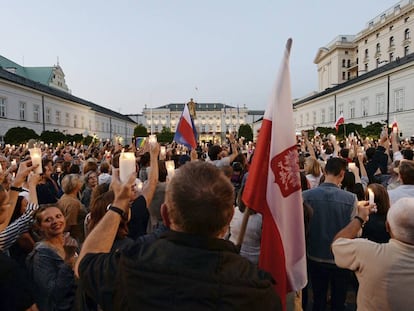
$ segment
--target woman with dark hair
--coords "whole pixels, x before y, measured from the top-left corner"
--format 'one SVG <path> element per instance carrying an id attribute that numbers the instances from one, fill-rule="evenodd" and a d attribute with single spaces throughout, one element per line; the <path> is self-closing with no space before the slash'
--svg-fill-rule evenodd
<path id="1" fill-rule="evenodd" d="M 390 201 L 388 193 L 385 187 L 380 184 L 374 183 L 367 186 L 374 194 L 374 201 L 377 207 L 377 212 L 370 214 L 369 219 L 363 228 L 362 237 L 378 243 L 386 243 L 390 240 L 390 236 L 386 229 L 386 218 L 388 211 L 390 207 Z M 368 197 L 368 195 L 365 196 Z"/>

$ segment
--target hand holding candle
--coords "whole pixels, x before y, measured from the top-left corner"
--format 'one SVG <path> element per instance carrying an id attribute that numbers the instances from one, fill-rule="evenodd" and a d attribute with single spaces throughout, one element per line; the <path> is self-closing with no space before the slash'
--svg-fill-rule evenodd
<path id="1" fill-rule="evenodd" d="M 169 181 L 173 178 L 175 170 L 175 164 L 173 160 L 169 160 L 171 161 L 166 161 L 165 164 L 167 171 L 167 176 Z"/>
<path id="2" fill-rule="evenodd" d="M 119 165 L 120 181 L 123 183 L 127 182 L 131 173 L 135 172 L 136 174 L 136 163 L 135 156 L 133 152 L 121 152 L 119 159 Z"/>
<path id="3" fill-rule="evenodd" d="M 31 159 L 32 163 L 32 166 L 34 166 L 38 165 L 38 167 L 33 171 L 37 174 L 42 174 L 42 164 L 41 153 L 41 149 L 36 147 L 29 149 Z"/>
<path id="4" fill-rule="evenodd" d="M 369 201 L 369 205 L 372 206 L 372 205 L 374 206 L 371 210 L 371 212 L 377 212 L 377 210 L 375 202 L 375 197 L 374 193 L 371 188 L 370 190 L 368 187 Z"/>

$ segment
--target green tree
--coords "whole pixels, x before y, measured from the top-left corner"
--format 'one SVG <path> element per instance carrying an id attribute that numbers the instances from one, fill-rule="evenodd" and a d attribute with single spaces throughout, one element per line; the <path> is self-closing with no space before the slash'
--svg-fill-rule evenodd
<path id="1" fill-rule="evenodd" d="M 137 137 L 144 137 L 148 136 L 147 128 L 143 125 L 142 124 L 138 124 L 134 129 L 134 136 Z"/>
<path id="2" fill-rule="evenodd" d="M 171 143 L 174 137 L 174 133 L 173 132 L 172 133 L 170 129 L 171 128 L 163 127 L 161 132 L 157 135 L 157 138 L 158 142 L 165 143 Z"/>
<path id="3" fill-rule="evenodd" d="M 17 145 L 15 144 L 19 144 L 26 143 L 28 140 L 33 139 L 37 140 L 39 137 L 34 130 L 26 128 L 27 127 L 13 127 L 15 128 L 10 128 L 6 133 L 4 137 L 5 143 Z"/>
<path id="4" fill-rule="evenodd" d="M 241 124 L 238 131 L 238 137 L 244 137 L 246 142 L 251 141 L 253 141 L 253 131 L 250 125 L 246 124 Z"/>
<path id="5" fill-rule="evenodd" d="M 51 143 L 56 144 L 61 142 L 62 141 L 66 141 L 66 137 L 62 132 L 56 131 L 45 131 L 40 135 L 40 139 L 46 143 L 50 144 Z"/>

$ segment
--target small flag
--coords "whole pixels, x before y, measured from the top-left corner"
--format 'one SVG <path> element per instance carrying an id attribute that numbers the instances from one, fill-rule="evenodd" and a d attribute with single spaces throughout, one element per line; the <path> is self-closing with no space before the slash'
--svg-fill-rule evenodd
<path id="1" fill-rule="evenodd" d="M 259 267 L 271 273 L 276 282 L 275 289 L 285 306 L 286 294 L 291 291 L 296 291 L 304 287 L 307 282 L 304 223 L 300 180 L 299 157 L 296 145 L 295 128 L 294 129 L 289 67 L 289 54 L 292 40 L 287 41 L 284 58 L 281 65 L 273 96 L 265 112 L 253 159 L 242 198 L 246 205 L 263 215 L 262 235 Z"/>
<path id="2" fill-rule="evenodd" d="M 136 137 L 135 140 L 135 144 L 136 148 L 141 148 L 143 147 L 145 143 L 146 137 Z"/>
<path id="3" fill-rule="evenodd" d="M 195 126 L 191 117 L 189 111 L 187 104 L 184 104 L 184 109 L 179 121 L 174 137 L 174 141 L 178 143 L 186 146 L 189 148 L 196 148 L 197 144 L 197 132 Z"/>
<path id="4" fill-rule="evenodd" d="M 345 121 L 343 115 L 341 114 L 338 118 L 335 123 L 335 128 L 337 132 L 340 125 L 345 123 Z"/>

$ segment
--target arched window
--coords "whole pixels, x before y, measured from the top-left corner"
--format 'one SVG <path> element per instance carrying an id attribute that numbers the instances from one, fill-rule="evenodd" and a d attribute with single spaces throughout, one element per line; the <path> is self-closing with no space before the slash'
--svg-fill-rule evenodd
<path id="1" fill-rule="evenodd" d="M 392 35 L 389 39 L 389 46 L 392 47 L 394 46 L 394 38 Z"/>
<path id="2" fill-rule="evenodd" d="M 407 27 L 407 29 L 405 29 L 404 34 L 404 39 L 406 40 L 410 39 L 410 31 Z"/>
<path id="3" fill-rule="evenodd" d="M 380 43 L 377 43 L 376 48 L 376 52 L 379 53 L 380 51 Z"/>

